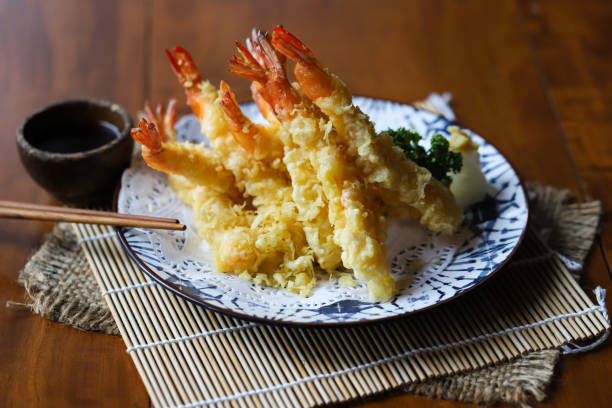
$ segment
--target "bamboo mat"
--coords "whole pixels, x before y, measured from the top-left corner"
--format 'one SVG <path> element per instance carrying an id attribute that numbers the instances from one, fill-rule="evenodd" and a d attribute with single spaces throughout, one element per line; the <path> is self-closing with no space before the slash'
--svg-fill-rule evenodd
<path id="1" fill-rule="evenodd" d="M 515 358 L 526 352 L 555 348 L 599 335 L 609 328 L 603 304 L 596 305 L 577 284 L 563 262 L 529 229 L 523 244 L 511 262 L 483 287 L 450 303 L 405 319 L 375 326 L 343 329 L 305 329 L 277 327 L 246 322 L 204 309 L 184 300 L 151 281 L 125 253 L 116 235 L 110 227 L 90 225 L 74 225 L 77 235 L 132 358 L 156 407 L 237 406 L 312 406 L 349 400 L 397 388 L 411 383 L 485 367 Z"/>

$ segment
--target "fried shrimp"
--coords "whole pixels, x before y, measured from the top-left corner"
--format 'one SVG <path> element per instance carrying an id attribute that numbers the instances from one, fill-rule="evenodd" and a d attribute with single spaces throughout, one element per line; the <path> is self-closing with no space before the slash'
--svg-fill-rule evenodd
<path id="1" fill-rule="evenodd" d="M 276 127 L 278 132 L 282 137 L 285 148 L 283 162 L 291 178 L 292 190 L 292 198 L 298 208 L 299 214 L 307 240 L 315 255 L 320 267 L 332 275 L 341 264 L 341 249 L 333 240 L 333 229 L 328 219 L 329 208 L 321 184 L 317 179 L 308 157 L 290 141 L 286 131 L 282 127 L 265 95 L 265 90 L 260 82 L 254 81 L 250 87 L 255 100 L 261 112 L 272 125 Z M 244 51 L 244 58 L 251 58 L 249 65 L 235 67 L 247 73 L 252 69 L 256 69 L 258 63 L 250 52 L 239 43 L 238 47 Z M 253 39 L 257 42 L 257 34 L 253 30 Z M 239 59 L 235 59 L 235 64 L 242 64 Z"/>
<path id="2" fill-rule="evenodd" d="M 180 199 L 192 208 L 197 231 L 209 244 L 215 271 L 235 274 L 256 284 L 287 289 L 307 297 L 317 284 L 315 264 L 331 276 L 342 272 L 341 266 L 352 270 L 355 277 L 366 284 L 372 301 L 389 301 L 395 296 L 396 285 L 387 262 L 387 223 L 390 218 L 407 214 L 431 230 L 453 234 L 461 220 L 461 210 L 450 191 L 434 178 L 431 172 L 406 158 L 402 149 L 394 146 L 395 135 L 377 134 L 371 120 L 355 106 L 346 85 L 323 66 L 300 40 L 278 25 L 271 36 L 254 29 L 244 45 L 236 41 L 237 52 L 230 62 L 230 73 L 251 80 L 251 95 L 268 124 L 253 123 L 243 112 L 228 84 L 222 80 L 218 89 L 201 76 L 189 52 L 178 46 L 165 53 L 210 146 L 175 141 L 176 102 L 172 99 L 165 110 L 160 104 L 154 110 L 146 103 L 145 117 L 132 132 L 132 137 L 142 145 L 142 157 L 149 166 L 167 174 L 168 182 Z M 296 83 L 289 83 L 286 72 L 286 62 L 295 61 Z M 448 170 L 429 166 L 437 177 Z"/>
<path id="3" fill-rule="evenodd" d="M 187 101 L 201 126 L 201 130 L 208 138 L 212 147 L 223 159 L 225 166 L 238 176 L 244 167 L 247 159 L 242 153 L 231 132 L 222 109 L 219 103 L 219 92 L 210 82 L 202 78 L 190 54 L 183 47 L 177 46 L 172 51 L 166 50 L 166 54 L 179 82 L 183 87 L 187 97 Z M 244 190 L 244 184 L 242 178 L 237 178 L 236 185 L 240 190 Z"/>
<path id="4" fill-rule="evenodd" d="M 237 149 L 237 155 L 242 156 L 240 160 L 235 159 L 232 165 L 238 179 L 244 179 L 245 193 L 253 197 L 255 206 L 261 206 L 285 204 L 294 206 L 293 202 L 286 197 L 291 197 L 291 184 L 285 169 L 281 170 L 270 165 L 270 163 L 282 155 L 282 144 L 276 137 L 269 134 L 264 130 L 251 122 L 242 112 L 236 101 L 235 97 L 226 83 L 222 81 L 219 92 L 219 101 L 230 132 L 241 147 Z M 270 150 L 266 150 L 266 146 L 275 145 Z"/>
<path id="5" fill-rule="evenodd" d="M 174 142 L 173 119 L 167 118 L 169 122 L 164 124 L 160 133 L 156 122 L 149 123 L 143 117 L 138 128 L 132 129 L 132 137 L 143 146 L 142 154 L 145 161 L 152 167 L 167 173 L 170 185 L 176 190 L 180 198 L 194 209 L 194 221 L 200 234 L 208 237 L 216 270 L 227 272 L 256 271 L 261 257 L 256 248 L 245 244 L 257 238 L 249 227 L 254 217 L 252 212 L 244 211 L 241 205 L 236 204 L 230 195 L 218 187 L 222 179 L 230 173 L 225 169 L 217 173 L 206 171 L 206 177 L 193 177 L 194 172 L 183 159 L 198 157 L 195 161 L 200 164 L 205 162 L 202 157 L 189 153 L 189 147 L 183 149 L 180 144 Z M 146 111 L 149 118 L 156 119 L 149 107 Z M 233 187 L 233 183 L 227 185 Z M 216 176 L 219 180 L 215 181 Z"/>
<path id="6" fill-rule="evenodd" d="M 268 196 L 266 200 L 261 200 L 268 206 L 261 206 L 254 210 L 245 210 L 243 204 L 238 203 L 229 195 L 207 184 L 197 184 L 175 170 L 177 166 L 157 166 L 169 174 L 168 178 L 170 185 L 177 193 L 180 199 L 192 207 L 194 211 L 194 222 L 200 235 L 206 238 L 210 245 L 214 264 L 217 271 L 237 274 L 246 279 L 269 286 L 286 288 L 307 296 L 316 284 L 313 266 L 313 257 L 305 239 L 301 225 L 296 220 L 296 208 L 292 203 L 280 200 L 276 197 Z M 149 123 L 145 119 L 144 128 L 133 129 L 134 138 L 143 144 L 143 156 L 148 158 L 147 164 L 154 163 L 147 150 L 160 143 L 165 146 L 179 143 L 160 141 L 174 139 L 173 132 L 158 132 L 157 122 Z M 159 116 L 154 116 L 150 108 L 146 108 L 147 114 L 159 123 Z M 177 155 L 171 158 L 181 162 L 181 157 Z M 270 188 L 271 194 L 277 194 L 276 189 Z M 268 183 L 272 182 L 270 177 L 263 177 Z M 172 129 L 172 121 L 169 126 L 163 126 Z M 285 180 L 285 188 L 289 183 Z"/>
<path id="7" fill-rule="evenodd" d="M 202 79 L 194 63 L 190 54 L 180 46 L 176 46 L 172 53 L 168 50 L 165 51 L 172 68 L 176 75 L 179 82 L 184 88 L 188 103 L 199 122 L 202 127 L 202 133 L 207 135 L 213 147 L 221 151 L 229 150 L 223 146 L 228 142 L 233 143 L 232 137 L 227 128 L 227 124 L 219 106 L 215 102 L 217 98 L 218 94 L 217 90 L 209 81 Z"/>
<path id="8" fill-rule="evenodd" d="M 139 123 L 139 128 L 134 128 L 131 133 L 132 137 L 143 146 L 142 157 L 149 166 L 165 173 L 181 175 L 196 185 L 206 185 L 210 188 L 222 193 L 226 193 L 231 197 L 238 197 L 238 192 L 235 187 L 233 174 L 224 167 L 220 159 L 211 151 L 202 146 L 189 143 L 178 143 L 161 136 L 155 123 L 149 123 L 143 117 Z"/>
<path id="9" fill-rule="evenodd" d="M 252 97 L 262 115 L 268 122 L 272 126 L 276 129 L 280 128 L 280 123 L 276 117 L 272 108 L 266 99 L 265 94 L 265 90 L 262 85 L 258 82 L 253 81 L 250 86 Z"/>
<path id="10" fill-rule="evenodd" d="M 346 156 L 341 146 L 337 142 L 337 135 L 330 122 L 305 104 L 286 78 L 284 69 L 276 53 L 263 33 L 259 33 L 252 47 L 259 57 L 254 58 L 244 46 L 238 46 L 242 57 L 235 56 L 231 66 L 231 73 L 262 83 L 268 99 L 285 132 L 283 143 L 308 158 L 321 185 L 329 206 L 329 217 L 334 229 L 334 240 L 342 249 L 342 260 L 345 267 L 353 269 L 356 276 L 367 283 L 371 298 L 375 300 L 386 301 L 391 299 L 395 293 L 395 283 L 386 260 L 386 250 L 384 242 L 379 239 L 380 233 L 379 218 L 370 210 L 363 184 L 359 179 L 356 170 Z M 261 66 L 258 60 L 263 61 L 265 65 Z"/>
<path id="11" fill-rule="evenodd" d="M 308 158 L 296 147 L 288 143 L 285 147 L 283 162 L 291 177 L 293 188 L 293 200 L 298 207 L 308 243 L 312 249 L 321 268 L 331 274 L 335 274 L 342 262 L 341 258 L 342 250 L 333 240 L 333 228 L 329 221 L 329 208 L 321 185 L 318 181 L 314 170 Z M 281 124 L 276 116 L 272 107 L 266 98 L 264 86 L 259 82 L 253 81 L 251 85 L 252 97 L 263 116 L 277 132 L 286 135 L 286 131 L 282 129 Z M 253 40 L 247 42 L 251 45 L 257 43 L 257 31 L 252 30 Z M 259 57 L 260 53 L 252 56 L 262 62 Z M 285 136 L 285 141 L 289 139 Z"/>
<path id="12" fill-rule="evenodd" d="M 231 133 L 238 144 L 256 160 L 264 161 L 270 163 L 277 159 L 282 158 L 283 152 L 283 145 L 276 135 L 268 130 L 251 122 L 243 113 L 240 108 L 233 93 L 225 82 L 221 81 L 219 93 L 220 104 L 224 113 Z"/>
<path id="13" fill-rule="evenodd" d="M 210 82 L 202 78 L 191 56 L 184 48 L 176 46 L 172 53 L 166 49 L 167 56 L 180 84 L 184 87 L 188 102 L 201 126 L 203 134 L 207 136 L 214 150 L 220 154 L 226 167 L 234 173 L 238 187 L 243 190 L 247 187 L 245 183 L 249 182 L 253 166 L 260 166 L 262 161 L 274 165 L 273 161 L 282 157 L 283 148 L 278 138 L 261 126 L 253 124 L 244 116 L 231 93 L 227 84 L 222 83 L 220 90 L 215 89 Z"/>
<path id="14" fill-rule="evenodd" d="M 282 267 L 296 269 L 288 274 L 297 276 L 296 287 L 306 287 L 301 294 L 308 294 L 316 282 L 312 265 L 312 252 L 306 238 L 304 227 L 298 215 L 298 208 L 291 198 L 293 190 L 285 168 L 281 172 L 277 166 L 282 163 L 278 157 L 282 155 L 283 148 L 280 140 L 265 129 L 253 124 L 241 111 L 232 92 L 227 84 L 222 81 L 219 93 L 220 103 L 226 118 L 231 133 L 247 155 L 254 156 L 246 162 L 250 165 L 247 170 L 248 180 L 245 184 L 247 193 L 254 197 L 253 202 L 257 207 L 257 213 L 252 225 L 269 226 L 264 234 L 259 237 L 259 241 L 278 246 L 278 252 L 283 258 Z M 271 275 L 278 280 L 283 280 L 283 269 Z M 258 274 L 254 280 L 267 279 L 268 275 Z M 263 283 L 276 287 L 267 280 Z M 288 284 L 290 288 L 294 284 L 291 280 Z"/>
<path id="15" fill-rule="evenodd" d="M 232 172 L 238 189 L 251 199 L 256 211 L 250 227 L 257 231 L 257 239 L 251 243 L 267 257 L 265 262 L 260 262 L 257 272 L 249 271 L 241 277 L 275 287 L 286 287 L 307 295 L 317 282 L 314 273 L 312 252 L 306 240 L 304 230 L 295 204 L 292 200 L 292 190 L 290 181 L 282 161 L 283 145 L 276 135 L 264 127 L 252 123 L 241 111 L 228 85 L 222 81 L 219 91 L 215 90 L 210 83 L 202 78 L 189 53 L 181 47 L 175 47 L 174 53 L 166 52 L 172 67 L 184 89 L 191 107 L 215 151 L 221 156 L 225 167 Z"/>
<path id="16" fill-rule="evenodd" d="M 401 150 L 394 146 L 392 138 L 385 133 L 377 135 L 372 121 L 352 103 L 352 97 L 345 84 L 336 76 L 328 72 L 302 42 L 282 27 L 278 26 L 273 29 L 272 45 L 281 53 L 296 62 L 294 73 L 301 89 L 330 119 L 338 133 L 339 141 L 347 146 L 347 153 L 365 177 L 366 183 L 375 186 L 384 201 L 391 207 L 401 204 L 409 207 L 408 211 L 429 229 L 450 234 L 456 231 L 462 217 L 462 211 L 450 191 L 433 177 L 430 172 L 406 158 Z"/>

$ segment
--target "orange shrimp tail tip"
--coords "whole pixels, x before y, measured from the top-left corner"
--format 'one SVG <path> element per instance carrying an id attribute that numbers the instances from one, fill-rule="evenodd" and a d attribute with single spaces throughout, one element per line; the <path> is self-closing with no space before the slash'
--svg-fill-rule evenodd
<path id="1" fill-rule="evenodd" d="M 263 51 L 260 38 L 270 39 L 268 33 L 253 28 L 251 32 L 251 37 L 246 39 L 246 44 L 249 50 L 261 66 L 266 66 L 266 62 L 263 56 L 264 51 Z M 279 53 L 275 53 L 281 65 L 285 66 L 284 65 L 286 62 L 286 57 Z"/>
<path id="2" fill-rule="evenodd" d="M 334 83 L 327 71 L 318 61 L 314 56 L 311 50 L 305 46 L 302 42 L 282 27 L 276 26 L 273 32 L 272 44 L 275 49 L 289 58 L 297 62 L 294 70 L 295 76 L 302 89 L 311 100 L 315 100 L 321 97 L 326 97 L 332 94 L 335 89 Z"/>
<path id="3" fill-rule="evenodd" d="M 220 83 L 220 97 L 225 98 L 227 94 L 231 100 L 231 101 L 234 105 L 238 106 L 238 104 L 234 94 L 231 90 L 229 86 L 225 81 L 221 80 Z"/>
<path id="4" fill-rule="evenodd" d="M 252 55 L 257 61 L 259 65 L 264 66 L 265 62 L 259 57 L 259 53 L 255 50 L 259 45 L 258 39 L 259 31 L 254 27 L 251 32 L 251 37 L 246 39 L 246 44 L 247 48 Z M 236 45 L 239 46 L 239 44 L 237 41 Z"/>
<path id="5" fill-rule="evenodd" d="M 257 61 L 245 46 L 237 42 L 236 45 L 239 51 L 240 55 L 234 55 L 229 63 L 230 67 L 228 71 L 233 75 L 262 83 L 265 83 L 267 76 L 265 70 Z"/>
<path id="6" fill-rule="evenodd" d="M 252 97 L 255 100 L 256 104 L 258 100 L 265 102 L 265 89 L 262 84 L 261 84 L 257 82 L 252 82 L 250 88 L 251 93 Z"/>
<path id="7" fill-rule="evenodd" d="M 165 142 L 173 138 L 174 126 L 176 119 L 176 99 L 173 98 L 169 100 L 166 110 L 162 104 L 157 104 L 154 111 L 148 101 L 145 104 L 144 110 L 146 118 L 148 121 L 156 126 L 161 138 Z"/>
<path id="8" fill-rule="evenodd" d="M 156 127 L 154 123 L 150 123 L 143 117 L 139 123 L 139 127 L 131 129 L 131 134 L 132 138 L 151 152 L 154 153 L 158 153 L 162 151 L 162 140 Z"/>
<path id="9" fill-rule="evenodd" d="M 307 47 L 296 37 L 281 26 L 277 26 L 273 30 L 272 38 L 271 42 L 273 47 L 286 57 L 292 60 L 305 65 L 314 65 L 322 69 L 323 68 L 314 56 L 311 50 Z"/>
<path id="10" fill-rule="evenodd" d="M 278 119 L 277 119 L 270 103 L 265 92 L 264 86 L 257 82 L 252 82 L 251 87 L 250 87 L 253 100 L 254 100 L 256 105 L 263 116 L 271 123 L 278 124 Z"/>
<path id="11" fill-rule="evenodd" d="M 265 83 L 261 84 L 265 86 L 265 94 L 277 117 L 280 115 L 292 115 L 295 106 L 301 102 L 300 98 L 293 89 L 287 79 L 285 68 L 278 56 L 277 52 L 272 46 L 264 33 L 258 32 L 256 44 L 254 44 L 253 51 L 259 54 L 257 57 L 265 62 L 265 70 L 267 79 Z"/>
<path id="12" fill-rule="evenodd" d="M 173 54 L 167 49 L 166 48 L 165 53 L 170 63 L 172 69 L 176 75 L 182 86 L 184 81 L 182 72 L 181 68 L 178 63 Z"/>
<path id="13" fill-rule="evenodd" d="M 229 85 L 223 80 L 221 80 L 220 83 L 220 94 L 231 91 L 230 90 Z"/>
<path id="14" fill-rule="evenodd" d="M 179 46 L 175 46 L 173 53 L 166 49 L 165 51 L 172 68 L 178 79 L 180 84 L 186 88 L 190 88 L 202 81 L 202 79 L 190 54 L 183 48 Z"/>
<path id="15" fill-rule="evenodd" d="M 254 53 L 257 60 L 262 62 L 267 71 L 274 73 L 276 75 L 284 76 L 284 59 L 270 44 L 267 33 L 260 31 L 252 32 L 252 37 L 251 41 L 252 47 L 251 51 Z"/>
<path id="16" fill-rule="evenodd" d="M 244 131 L 245 118 L 237 103 L 235 97 L 229 88 L 226 83 L 222 82 L 220 92 L 220 105 L 228 121 L 232 135 L 237 144 L 241 146 L 246 152 L 253 153 L 255 149 L 255 140 L 248 133 Z"/>

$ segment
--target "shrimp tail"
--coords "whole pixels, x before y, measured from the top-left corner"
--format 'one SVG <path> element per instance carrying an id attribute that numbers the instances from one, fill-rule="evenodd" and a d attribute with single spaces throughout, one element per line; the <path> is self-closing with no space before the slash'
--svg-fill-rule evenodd
<path id="1" fill-rule="evenodd" d="M 154 154 L 160 153 L 163 149 L 162 144 L 162 139 L 157 129 L 156 123 L 150 123 L 144 118 L 142 118 L 139 123 L 139 127 L 131 129 L 131 135 L 133 139 L 145 147 L 150 152 Z"/>
<path id="2" fill-rule="evenodd" d="M 284 55 L 288 58 L 296 62 L 294 73 L 296 78 L 302 89 L 310 99 L 314 101 L 320 97 L 325 97 L 331 95 L 335 90 L 335 85 L 331 76 L 316 58 L 311 50 L 307 47 L 297 38 L 286 30 L 281 25 L 274 28 L 271 42 L 273 47 L 280 53 Z"/>
<path id="3" fill-rule="evenodd" d="M 154 111 L 148 102 L 145 102 L 144 111 L 149 122 L 155 124 L 159 132 L 163 142 L 174 141 L 174 125 L 176 121 L 176 99 L 173 98 L 169 100 L 166 110 L 161 103 L 157 105 Z"/>
<path id="4" fill-rule="evenodd" d="M 267 33 L 261 31 L 253 30 L 251 37 L 248 41 L 249 49 L 239 42 L 235 43 L 241 56 L 234 55 L 234 59 L 230 62 L 230 73 L 260 83 L 265 90 L 265 98 L 273 109 L 276 116 L 280 114 L 290 116 L 294 106 L 300 103 L 300 99 L 288 82 L 285 70 L 285 63 L 286 59 L 273 48 L 269 41 Z"/>
<path id="5" fill-rule="evenodd" d="M 269 35 L 264 32 L 254 30 L 251 37 L 251 51 L 257 60 L 262 62 L 267 71 L 271 73 L 273 77 L 279 77 L 286 78 L 285 67 L 285 63 L 286 59 L 271 46 L 269 39 Z"/>
<path id="6" fill-rule="evenodd" d="M 324 68 L 315 57 L 311 50 L 307 47 L 296 37 L 281 26 L 280 25 L 273 28 L 272 38 L 271 42 L 273 47 L 286 57 L 301 64 L 309 66 L 315 66 L 322 70 Z"/>
<path id="7" fill-rule="evenodd" d="M 261 83 L 265 83 L 270 72 L 273 77 L 285 77 L 284 66 L 286 59 L 280 54 L 276 52 L 269 42 L 267 33 L 253 29 L 251 36 L 246 42 L 248 47 L 237 41 L 236 46 L 240 55 L 234 55 L 230 63 L 229 73 Z"/>
<path id="8" fill-rule="evenodd" d="M 233 128 L 231 133 L 238 144 L 249 153 L 253 153 L 255 148 L 255 141 L 250 132 L 244 130 L 249 123 L 240 109 L 235 97 L 228 85 L 225 81 L 221 81 L 219 93 L 220 98 L 219 102 L 228 120 L 228 125 Z"/>
<path id="9" fill-rule="evenodd" d="M 262 37 L 267 39 L 269 37 L 267 33 L 261 31 L 253 28 L 251 32 L 251 37 L 246 39 L 246 44 L 253 57 L 258 61 L 261 66 L 266 66 L 266 62 L 263 56 L 263 52 L 261 40 Z M 285 65 L 286 61 L 286 57 L 280 53 L 275 53 L 281 65 Z"/>
<path id="10" fill-rule="evenodd" d="M 192 88 L 202 81 L 200 74 L 189 52 L 179 46 L 175 46 L 172 53 L 166 49 L 165 51 L 172 68 L 176 75 L 181 85 L 188 89 Z"/>
<path id="11" fill-rule="evenodd" d="M 253 100 L 264 118 L 270 123 L 275 125 L 279 125 L 279 122 L 274 113 L 274 111 L 265 93 L 265 88 L 260 83 L 256 82 L 252 82 L 251 87 L 250 87 Z"/>
<path id="12" fill-rule="evenodd" d="M 248 49 L 248 48 L 239 42 L 236 42 L 236 46 L 238 50 L 239 55 L 235 54 L 229 62 L 230 66 L 229 71 L 231 74 L 264 84 L 266 80 L 266 72 L 264 68 Z"/>
<path id="13" fill-rule="evenodd" d="M 205 107 L 202 103 L 200 96 L 201 92 L 198 86 L 203 84 L 204 82 L 189 52 L 179 46 L 175 46 L 172 53 L 166 49 L 165 51 L 171 66 L 177 77 L 180 84 L 184 87 L 188 102 L 194 113 L 198 118 L 202 117 L 204 113 Z"/>

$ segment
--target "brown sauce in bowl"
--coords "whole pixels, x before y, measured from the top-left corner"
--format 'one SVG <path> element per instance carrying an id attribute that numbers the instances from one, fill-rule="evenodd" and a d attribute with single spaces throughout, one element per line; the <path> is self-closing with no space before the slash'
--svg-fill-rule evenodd
<path id="1" fill-rule="evenodd" d="M 45 128 L 41 135 L 30 141 L 35 148 L 52 153 L 77 153 L 92 150 L 107 144 L 120 137 L 120 131 L 115 125 L 109 122 L 101 120 L 93 123 L 59 123 L 51 125 Z"/>

